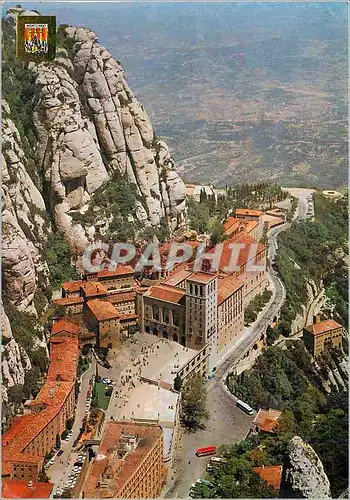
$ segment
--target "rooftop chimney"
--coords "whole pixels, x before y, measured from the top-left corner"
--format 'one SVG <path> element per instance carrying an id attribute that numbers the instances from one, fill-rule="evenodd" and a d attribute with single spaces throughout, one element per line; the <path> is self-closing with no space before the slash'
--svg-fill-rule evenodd
<path id="1" fill-rule="evenodd" d="M 317 315 L 313 317 L 313 323 L 316 324 L 320 323 L 320 315 Z"/>

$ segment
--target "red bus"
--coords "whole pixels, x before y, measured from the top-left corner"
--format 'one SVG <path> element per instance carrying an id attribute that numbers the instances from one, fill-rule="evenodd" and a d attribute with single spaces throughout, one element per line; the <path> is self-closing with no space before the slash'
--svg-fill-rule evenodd
<path id="1" fill-rule="evenodd" d="M 198 448 L 195 453 L 197 457 L 212 455 L 215 455 L 216 453 L 216 446 L 208 446 L 210 447 Z"/>

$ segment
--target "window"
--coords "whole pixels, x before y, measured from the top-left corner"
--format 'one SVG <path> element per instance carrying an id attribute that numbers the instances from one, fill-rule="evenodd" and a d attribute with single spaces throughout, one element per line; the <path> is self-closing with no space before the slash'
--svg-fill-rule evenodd
<path id="1" fill-rule="evenodd" d="M 157 305 L 153 305 L 152 308 L 152 315 L 153 319 L 158 320 L 159 320 L 159 309 Z"/>
<path id="2" fill-rule="evenodd" d="M 168 323 L 169 323 L 169 310 L 166 308 L 164 308 L 163 311 L 163 322 Z"/>

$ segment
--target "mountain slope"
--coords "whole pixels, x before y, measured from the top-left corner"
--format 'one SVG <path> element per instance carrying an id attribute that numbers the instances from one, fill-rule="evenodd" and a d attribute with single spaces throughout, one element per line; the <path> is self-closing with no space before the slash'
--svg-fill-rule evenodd
<path id="1" fill-rule="evenodd" d="M 98 42 L 96 34 L 87 28 L 60 27 L 57 35 L 59 47 L 55 61 L 36 65 L 15 60 L 15 19 L 24 9 L 13 9 L 13 16 L 3 20 L 3 160 L 2 164 L 3 270 L 2 280 L 4 307 L 3 321 L 7 332 L 3 343 L 2 364 L 4 401 L 8 400 L 6 389 L 12 387 L 9 403 L 20 402 L 23 395 L 27 398 L 40 375 L 40 370 L 32 371 L 39 351 L 45 359 L 45 345 L 40 318 L 45 311 L 51 298 L 53 284 L 56 288 L 63 279 L 69 279 L 74 271 L 70 266 L 94 238 L 109 240 L 123 236 L 127 241 L 140 239 L 145 226 L 160 227 L 170 233 L 186 223 L 187 213 L 184 184 L 176 172 L 166 144 L 157 139 L 143 106 L 136 100 L 126 82 L 122 68 Z"/>

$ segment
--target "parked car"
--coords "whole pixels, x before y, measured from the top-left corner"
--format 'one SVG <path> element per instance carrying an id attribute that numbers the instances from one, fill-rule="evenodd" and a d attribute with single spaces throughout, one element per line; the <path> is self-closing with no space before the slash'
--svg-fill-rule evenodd
<path id="1" fill-rule="evenodd" d="M 64 452 L 64 450 L 59 450 L 57 453 L 57 457 L 61 456 Z"/>

